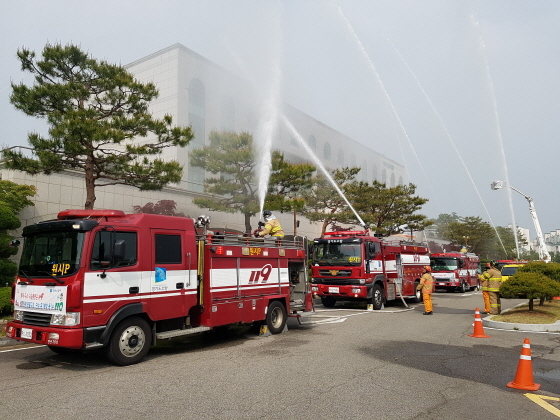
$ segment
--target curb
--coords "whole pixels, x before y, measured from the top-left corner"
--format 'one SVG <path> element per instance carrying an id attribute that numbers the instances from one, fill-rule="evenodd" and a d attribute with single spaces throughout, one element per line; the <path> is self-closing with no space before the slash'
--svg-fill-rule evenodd
<path id="1" fill-rule="evenodd" d="M 5 346 L 20 344 L 22 343 L 18 341 L 10 338 L 4 337 L 0 337 L 0 347 Z"/>
<path id="2" fill-rule="evenodd" d="M 486 327 L 497 329 L 508 330 L 524 331 L 547 332 L 560 332 L 560 321 L 556 321 L 555 323 L 547 324 L 531 324 L 511 323 L 507 322 L 493 321 L 492 319 L 494 315 L 488 315 L 482 319 L 482 324 Z M 506 313 L 510 310 L 516 308 L 525 304 L 526 303 L 522 303 L 513 307 L 501 313 Z"/>
<path id="3" fill-rule="evenodd" d="M 483 325 L 487 327 L 498 329 L 509 330 L 529 331 L 542 332 L 560 332 L 560 321 L 550 324 L 524 324 L 494 321 L 490 318 L 493 316 L 489 316 L 482 319 Z"/>

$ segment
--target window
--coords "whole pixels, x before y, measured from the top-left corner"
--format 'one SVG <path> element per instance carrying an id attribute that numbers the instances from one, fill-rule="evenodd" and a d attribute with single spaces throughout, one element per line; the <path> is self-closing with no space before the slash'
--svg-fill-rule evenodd
<path id="1" fill-rule="evenodd" d="M 391 174 L 390 181 L 390 185 L 391 187 L 395 187 L 395 185 L 396 179 L 394 174 Z"/>
<path id="2" fill-rule="evenodd" d="M 378 170 L 376 165 L 374 165 L 372 171 L 372 181 L 375 180 L 377 180 L 378 176 Z"/>
<path id="3" fill-rule="evenodd" d="M 137 261 L 137 234 L 134 232 L 123 232 L 111 230 L 98 231 L 95 237 L 91 259 L 91 269 L 95 270 L 106 269 L 112 267 L 122 267 L 135 265 Z M 121 241 L 124 243 L 124 258 L 120 261 L 115 261 L 113 253 L 114 244 Z"/>
<path id="4" fill-rule="evenodd" d="M 383 169 L 382 172 L 381 179 L 381 183 L 386 184 L 387 178 L 386 169 Z"/>
<path id="5" fill-rule="evenodd" d="M 182 264 L 181 235 L 155 234 L 155 264 Z"/>
<path id="6" fill-rule="evenodd" d="M 311 150 L 311 151 L 315 152 L 316 150 L 316 140 L 314 136 L 312 134 L 308 139 L 308 145 Z"/>
<path id="7" fill-rule="evenodd" d="M 325 160 L 330 160 L 331 158 L 331 149 L 329 143 L 325 143 L 324 148 L 323 155 Z"/>
<path id="8" fill-rule="evenodd" d="M 344 153 L 342 149 L 341 148 L 338 152 L 337 160 L 339 165 L 342 166 L 344 166 L 345 162 L 344 155 Z"/>

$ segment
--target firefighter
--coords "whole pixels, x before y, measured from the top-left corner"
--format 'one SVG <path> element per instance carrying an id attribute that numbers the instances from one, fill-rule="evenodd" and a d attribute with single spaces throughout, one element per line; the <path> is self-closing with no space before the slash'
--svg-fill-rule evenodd
<path id="1" fill-rule="evenodd" d="M 432 315 L 433 313 L 432 294 L 435 288 L 434 280 L 431 274 L 431 266 L 424 266 L 424 272 L 416 289 L 422 291 L 423 301 L 425 307 L 425 311 L 422 315 Z"/>
<path id="2" fill-rule="evenodd" d="M 494 262 L 487 264 L 488 269 L 481 275 L 488 280 L 488 290 L 490 305 L 490 309 L 489 313 L 493 315 L 501 314 L 501 306 L 499 290 L 500 290 L 502 279 L 501 273 L 496 267 Z"/>
<path id="3" fill-rule="evenodd" d="M 268 234 L 273 237 L 279 239 L 284 238 L 284 232 L 279 222 L 276 218 L 271 212 L 270 210 L 264 210 L 262 215 L 265 221 L 264 225 L 264 229 L 257 233 L 259 237 L 263 237 Z M 259 226 L 263 225 L 259 221 Z"/>
<path id="4" fill-rule="evenodd" d="M 484 313 L 486 314 L 490 314 L 490 297 L 488 289 L 489 283 L 489 279 L 484 276 L 485 273 L 491 268 L 491 264 L 487 262 L 485 270 L 486 271 L 482 274 L 478 274 L 478 277 L 481 283 L 481 288 L 483 297 L 484 305 Z"/>

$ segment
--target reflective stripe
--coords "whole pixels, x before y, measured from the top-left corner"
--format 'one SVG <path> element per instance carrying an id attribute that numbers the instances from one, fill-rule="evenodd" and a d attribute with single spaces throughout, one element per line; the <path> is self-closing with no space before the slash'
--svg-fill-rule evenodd
<path id="1" fill-rule="evenodd" d="M 531 356 L 524 355 L 520 355 L 520 359 L 525 360 L 531 360 Z"/>

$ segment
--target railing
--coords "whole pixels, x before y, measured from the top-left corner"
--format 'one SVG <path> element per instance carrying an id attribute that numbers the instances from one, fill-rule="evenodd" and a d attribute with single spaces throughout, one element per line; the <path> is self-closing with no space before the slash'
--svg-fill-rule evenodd
<path id="1" fill-rule="evenodd" d="M 269 237 L 265 238 L 257 238 L 253 236 L 246 236 L 238 233 L 218 232 L 213 233 L 208 233 L 205 235 L 197 235 L 197 240 L 205 239 L 204 240 L 206 244 L 216 244 L 234 246 L 267 247 L 295 249 L 305 249 L 306 245 L 306 237 L 289 235 L 282 238 Z"/>

